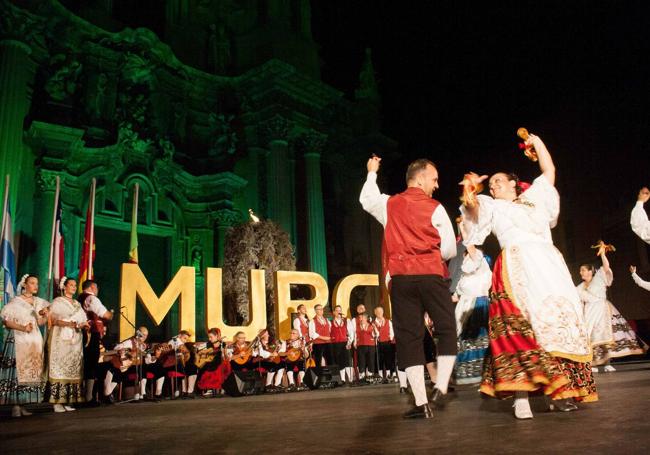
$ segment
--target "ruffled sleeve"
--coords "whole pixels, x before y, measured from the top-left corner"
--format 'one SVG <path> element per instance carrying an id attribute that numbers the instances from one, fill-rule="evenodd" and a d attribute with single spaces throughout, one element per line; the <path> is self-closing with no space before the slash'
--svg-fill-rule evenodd
<path id="1" fill-rule="evenodd" d="M 552 229 L 557 225 L 560 209 L 560 198 L 557 190 L 548 180 L 544 175 L 539 175 L 534 181 L 530 188 L 523 194 L 523 198 L 533 203 L 538 211 L 548 223 Z"/>
<path id="2" fill-rule="evenodd" d="M 492 232 L 492 225 L 495 201 L 491 197 L 484 195 L 478 195 L 479 206 L 478 221 L 470 220 L 467 210 L 464 206 L 460 206 L 460 210 L 463 215 L 464 221 L 464 225 L 467 231 L 467 239 L 464 240 L 463 245 L 482 245 L 487 237 Z"/>
<path id="3" fill-rule="evenodd" d="M 603 283 L 604 286 L 609 287 L 612 285 L 613 281 L 613 271 L 610 269 L 609 271 L 605 271 L 604 267 L 600 267 L 596 273 L 594 277 L 594 279 L 598 279 L 599 281 Z"/>
<path id="4" fill-rule="evenodd" d="M 20 302 L 15 296 L 11 301 L 0 310 L 0 318 L 4 321 L 11 321 L 20 324 L 25 324 L 25 314 L 24 310 L 20 307 Z"/>
<path id="5" fill-rule="evenodd" d="M 477 271 L 481 266 L 483 262 L 484 258 L 483 254 L 480 250 L 476 250 L 475 255 L 473 259 L 469 253 L 464 257 L 461 269 L 464 274 L 471 274 Z"/>

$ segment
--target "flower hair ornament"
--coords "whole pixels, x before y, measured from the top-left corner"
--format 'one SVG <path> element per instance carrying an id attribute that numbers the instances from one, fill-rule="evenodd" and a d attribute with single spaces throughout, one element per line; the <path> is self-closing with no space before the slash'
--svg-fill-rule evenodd
<path id="1" fill-rule="evenodd" d="M 59 281 L 58 285 L 60 292 L 61 295 L 63 295 L 65 287 L 65 284 L 67 280 L 67 276 L 63 276 Z"/>
<path id="2" fill-rule="evenodd" d="M 531 184 L 527 182 L 519 181 L 517 184 L 521 191 L 521 193 L 523 193 L 531 187 Z"/>
<path id="3" fill-rule="evenodd" d="M 31 275 L 27 274 L 24 274 L 17 285 L 17 289 L 18 293 L 22 293 L 23 289 L 24 290 L 27 278 Z"/>

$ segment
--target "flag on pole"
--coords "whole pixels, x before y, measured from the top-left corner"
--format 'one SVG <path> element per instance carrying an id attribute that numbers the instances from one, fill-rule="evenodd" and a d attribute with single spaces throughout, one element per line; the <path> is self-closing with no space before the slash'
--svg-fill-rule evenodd
<path id="1" fill-rule="evenodd" d="M 50 298 L 49 290 L 53 291 L 53 296 L 57 296 L 58 292 L 60 279 L 65 275 L 64 248 L 64 244 L 62 226 L 62 209 L 60 201 L 60 177 L 56 176 L 56 189 L 55 193 L 51 239 L 48 275 L 48 291 L 47 298 Z"/>
<path id="2" fill-rule="evenodd" d="M 136 182 L 134 189 L 134 194 L 132 214 L 131 229 L 130 241 L 129 258 L 129 263 L 138 263 L 138 246 L 137 227 L 138 221 L 137 217 L 138 213 L 138 200 L 139 186 Z"/>
<path id="3" fill-rule="evenodd" d="M 10 299 L 14 297 L 16 292 L 16 267 L 13 243 L 12 224 L 10 205 L 8 198 L 9 182 L 9 176 L 7 176 L 6 181 L 2 220 L 2 226 L 0 240 L 1 243 L 0 248 L 3 283 L 2 282 L 3 300 L 0 304 L 0 307 L 8 303 Z"/>
<path id="4" fill-rule="evenodd" d="M 86 221 L 84 237 L 82 248 L 82 252 L 80 260 L 78 281 L 79 285 L 82 285 L 84 281 L 93 278 L 93 264 L 95 257 L 94 223 L 94 214 L 95 190 L 96 180 L 92 179 L 91 192 L 86 217 Z"/>
<path id="5" fill-rule="evenodd" d="M 55 228 L 55 234 L 53 246 L 53 261 L 52 272 L 55 289 L 58 288 L 60 280 L 65 274 L 64 240 L 63 236 L 61 216 L 62 218 L 62 208 L 59 201 L 57 201 Z"/>

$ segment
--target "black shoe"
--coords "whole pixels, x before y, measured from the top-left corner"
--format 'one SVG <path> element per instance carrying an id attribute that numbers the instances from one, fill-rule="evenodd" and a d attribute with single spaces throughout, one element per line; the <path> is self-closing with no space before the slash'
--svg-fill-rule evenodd
<path id="1" fill-rule="evenodd" d="M 424 405 L 419 406 L 415 406 L 405 413 L 403 414 L 403 418 L 408 419 L 428 419 L 433 418 L 433 413 L 429 405 L 425 403 Z"/>
<path id="2" fill-rule="evenodd" d="M 113 405 L 115 401 L 115 400 L 112 394 L 110 395 L 105 395 L 102 400 L 104 404 L 109 405 Z"/>
<path id="3" fill-rule="evenodd" d="M 565 399 L 561 400 L 552 400 L 548 410 L 553 411 L 569 412 L 578 410 L 577 406 L 572 399 Z"/>
<path id="4" fill-rule="evenodd" d="M 406 387 L 400 387 L 399 389 L 399 393 L 402 394 L 407 394 L 408 392 L 408 388 Z"/>
<path id="5" fill-rule="evenodd" d="M 441 409 L 445 407 L 450 399 L 449 393 L 443 394 L 438 388 L 434 388 L 432 396 L 429 401 L 437 408 Z"/>
<path id="6" fill-rule="evenodd" d="M 389 379 L 388 378 L 384 378 L 381 382 L 383 384 L 387 384 L 389 383 Z"/>
<path id="7" fill-rule="evenodd" d="M 187 393 L 183 393 L 182 398 L 183 399 L 195 399 L 195 397 L 193 393 L 192 394 L 185 392 Z"/>
<path id="8" fill-rule="evenodd" d="M 159 402 L 164 399 L 163 398 L 162 394 L 158 395 L 154 395 L 151 399 L 152 402 Z"/>

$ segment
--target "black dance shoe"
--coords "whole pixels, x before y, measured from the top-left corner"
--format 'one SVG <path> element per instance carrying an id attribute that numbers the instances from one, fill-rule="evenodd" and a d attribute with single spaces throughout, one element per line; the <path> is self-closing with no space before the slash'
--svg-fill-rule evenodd
<path id="1" fill-rule="evenodd" d="M 437 408 L 441 409 L 445 407 L 451 398 L 449 393 L 443 394 L 438 388 L 434 388 L 432 396 L 429 401 Z"/>
<path id="2" fill-rule="evenodd" d="M 578 407 L 572 399 L 564 399 L 562 400 L 552 400 L 549 407 L 549 411 L 554 411 L 569 412 L 578 410 Z"/>
<path id="3" fill-rule="evenodd" d="M 403 418 L 408 419 L 428 419 L 433 418 L 433 413 L 431 409 L 427 403 L 423 405 L 419 406 L 415 406 L 405 413 L 403 414 Z"/>
<path id="4" fill-rule="evenodd" d="M 406 387 L 400 387 L 399 389 L 399 393 L 402 394 L 407 394 L 408 392 L 408 388 Z"/>

